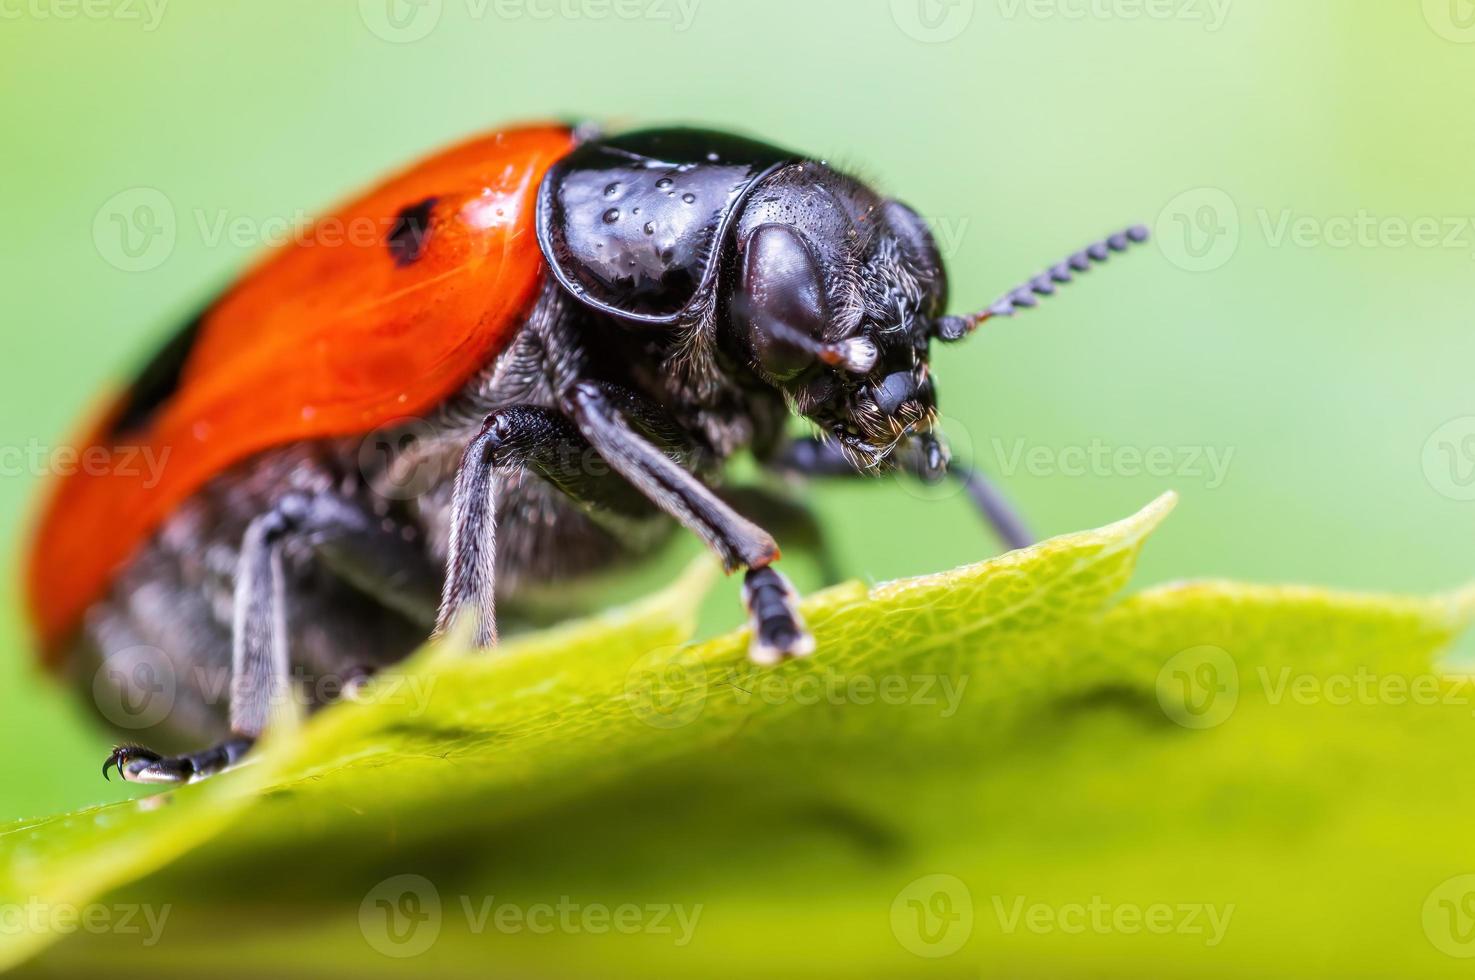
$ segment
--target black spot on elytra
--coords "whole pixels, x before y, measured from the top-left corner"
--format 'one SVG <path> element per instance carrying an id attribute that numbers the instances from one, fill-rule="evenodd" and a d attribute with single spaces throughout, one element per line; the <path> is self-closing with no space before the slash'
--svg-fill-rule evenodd
<path id="1" fill-rule="evenodd" d="M 144 428 L 163 404 L 178 390 L 184 368 L 199 337 L 205 314 L 201 313 L 179 330 L 171 339 L 145 366 L 129 389 L 123 406 L 108 434 L 114 438 Z"/>
<path id="2" fill-rule="evenodd" d="M 421 257 L 430 233 L 432 213 L 438 198 L 430 197 L 418 203 L 407 206 L 399 212 L 387 238 L 386 244 L 396 264 L 401 267 L 409 266 Z"/>

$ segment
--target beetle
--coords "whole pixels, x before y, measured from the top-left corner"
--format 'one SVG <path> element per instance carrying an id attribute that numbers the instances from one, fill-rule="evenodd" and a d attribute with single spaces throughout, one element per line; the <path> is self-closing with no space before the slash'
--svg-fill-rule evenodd
<path id="1" fill-rule="evenodd" d="M 294 680 L 336 678 L 337 690 L 316 686 L 311 707 L 329 701 L 435 636 L 464 629 L 482 648 L 498 643 L 497 617 L 549 591 L 652 554 L 678 526 L 695 533 L 731 572 L 742 572 L 753 660 L 767 665 L 814 650 L 770 530 L 808 536 L 816 528 L 804 507 L 761 491 L 722 488 L 723 464 L 745 450 L 770 471 L 817 477 L 907 471 L 924 480 L 960 479 L 1010 548 L 1030 543 L 1028 532 L 983 477 L 952 461 L 938 428 L 930 344 L 959 341 L 992 317 L 1011 316 L 1148 234 L 1138 226 L 1087 247 L 974 315 L 947 315 L 947 273 L 927 225 L 916 212 L 819 160 L 725 132 L 673 127 L 608 136 L 592 128 L 547 124 L 498 130 L 429 157 L 314 223 L 301 239 L 275 250 L 180 331 L 90 429 L 77 449 L 118 464 L 83 468 L 55 481 L 31 546 L 27 578 L 30 609 L 46 664 L 128 690 L 144 675 L 170 678 L 170 710 L 148 730 L 153 744 L 192 749 L 175 755 L 133 744 L 117 747 L 102 768 L 134 782 L 195 781 L 233 766 L 251 750 Z M 157 473 L 121 463 L 127 452 L 164 462 Z M 792 415 L 813 423 L 814 437 L 789 436 Z M 374 235 L 342 235 L 369 222 Z"/>

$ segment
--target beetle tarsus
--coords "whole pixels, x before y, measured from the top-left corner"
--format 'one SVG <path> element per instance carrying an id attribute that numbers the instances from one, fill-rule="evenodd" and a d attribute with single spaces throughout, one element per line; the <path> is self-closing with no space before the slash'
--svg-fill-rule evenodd
<path id="1" fill-rule="evenodd" d="M 191 782 L 225 771 L 243 758 L 254 743 L 254 739 L 238 735 L 202 752 L 185 755 L 167 757 L 139 745 L 123 745 L 116 747 L 103 764 L 103 777 L 110 779 L 109 770 L 114 768 L 124 781 L 151 784 L 175 784 Z"/>
<path id="2" fill-rule="evenodd" d="M 761 665 L 774 665 L 786 659 L 804 657 L 814 653 L 815 642 L 805 625 L 797 606 L 797 594 L 785 576 L 770 566 L 749 571 L 745 577 L 743 594 L 752 622 L 752 639 L 750 645 L 750 659 Z"/>
<path id="3" fill-rule="evenodd" d="M 115 748 L 103 765 L 103 775 L 109 779 L 108 770 L 114 768 L 125 782 L 164 783 L 186 782 L 193 773 L 184 759 L 167 760 L 159 754 L 139 746 L 121 746 Z"/>

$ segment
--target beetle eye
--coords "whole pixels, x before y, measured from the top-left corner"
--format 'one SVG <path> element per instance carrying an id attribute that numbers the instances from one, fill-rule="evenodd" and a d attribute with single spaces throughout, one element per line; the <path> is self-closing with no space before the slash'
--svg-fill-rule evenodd
<path id="1" fill-rule="evenodd" d="M 741 292 L 735 305 L 737 316 L 745 318 L 757 360 L 768 373 L 779 379 L 791 379 L 815 363 L 816 343 L 828 322 L 823 282 L 818 264 L 807 241 L 789 226 L 768 223 L 758 228 L 750 238 L 745 256 Z"/>

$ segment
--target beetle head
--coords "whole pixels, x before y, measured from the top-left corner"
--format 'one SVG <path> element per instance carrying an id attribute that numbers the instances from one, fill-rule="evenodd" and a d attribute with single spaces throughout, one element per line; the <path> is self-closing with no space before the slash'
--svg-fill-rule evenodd
<path id="1" fill-rule="evenodd" d="M 755 189 L 736 225 L 737 269 L 731 280 L 730 321 L 740 352 L 763 379 L 781 390 L 797 413 L 812 421 L 860 470 L 885 470 L 914 452 L 924 474 L 941 477 L 947 464 L 946 450 L 936 431 L 937 395 L 929 366 L 929 347 L 947 300 L 946 274 L 931 234 L 916 212 L 821 164 L 805 161 L 777 171 Z"/>
<path id="2" fill-rule="evenodd" d="M 875 471 L 906 464 L 930 480 L 944 476 L 949 456 L 937 428 L 937 391 L 929 366 L 931 341 L 960 341 L 987 320 L 1033 307 L 1079 273 L 1148 238 L 1148 229 L 1139 225 L 1090 245 L 1009 292 L 980 313 L 947 317 L 947 276 L 936 244 L 924 220 L 914 211 L 819 163 L 802 161 L 773 172 L 754 189 L 736 225 L 737 269 L 729 305 L 733 332 L 755 372 L 784 393 L 795 410 L 837 443 L 857 469 Z"/>

